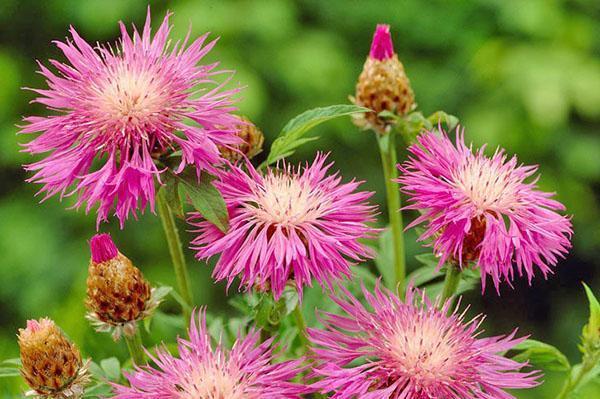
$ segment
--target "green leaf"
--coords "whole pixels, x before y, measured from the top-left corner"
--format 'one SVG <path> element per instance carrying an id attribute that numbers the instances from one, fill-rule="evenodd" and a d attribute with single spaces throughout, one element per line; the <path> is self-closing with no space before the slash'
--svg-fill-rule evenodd
<path id="1" fill-rule="evenodd" d="M 121 368 L 119 360 L 115 356 L 110 358 L 104 359 L 100 361 L 100 366 L 103 371 L 108 379 L 112 381 L 119 381 L 121 374 Z"/>
<path id="2" fill-rule="evenodd" d="M 393 253 L 393 246 L 391 229 L 388 227 L 379 235 L 379 246 L 375 260 L 375 264 L 379 273 L 383 277 L 384 285 L 392 290 L 394 287 L 394 276 Z"/>
<path id="3" fill-rule="evenodd" d="M 475 270 L 471 269 L 464 269 L 461 273 L 461 279 L 456 290 L 455 295 L 460 295 L 476 287 L 479 283 L 481 278 L 479 272 Z M 443 292 L 444 281 L 440 281 L 426 286 L 426 293 L 429 298 L 435 298 Z M 443 268 L 439 271 L 443 274 L 445 274 L 445 268 Z"/>
<path id="4" fill-rule="evenodd" d="M 113 391 L 112 387 L 106 383 L 99 383 L 86 389 L 83 398 L 101 398 L 108 397 Z"/>
<path id="5" fill-rule="evenodd" d="M 443 277 L 443 272 L 438 270 L 439 259 L 435 257 L 433 253 L 426 253 L 415 256 L 416 260 L 424 266 L 417 269 L 408 275 L 406 280 L 409 284 L 412 283 L 415 287 L 419 287 L 431 282 L 442 277 Z"/>
<path id="6" fill-rule="evenodd" d="M 306 132 L 318 125 L 329 120 L 339 117 L 359 113 L 370 112 L 369 109 L 353 105 L 346 104 L 344 105 L 336 105 L 308 110 L 290 120 L 284 127 L 272 145 L 267 159 L 260 167 L 264 167 L 293 154 L 297 148 L 306 143 L 318 139 L 315 137 L 303 137 Z"/>
<path id="7" fill-rule="evenodd" d="M 181 199 L 179 193 L 179 181 L 173 174 L 169 173 L 164 173 L 164 185 L 161 189 L 165 190 L 165 199 L 169 207 L 174 214 L 182 219 L 184 216 L 184 211 Z"/>
<path id="8" fill-rule="evenodd" d="M 541 368 L 552 371 L 564 371 L 570 369 L 570 364 L 566 356 L 555 347 L 546 343 L 530 339 L 527 339 L 514 347 L 511 351 L 516 351 L 517 353 L 511 358 L 514 360 L 520 362 L 524 362 L 528 361 L 532 364 Z"/>
<path id="9" fill-rule="evenodd" d="M 436 128 L 438 124 L 442 123 L 446 125 L 448 130 L 453 130 L 459 124 L 459 120 L 456 116 L 448 114 L 443 111 L 436 111 L 426 119 Z"/>
<path id="10" fill-rule="evenodd" d="M 583 349 L 585 353 L 591 352 L 600 351 L 600 304 L 590 288 L 584 283 L 583 284 L 589 304 L 589 308 L 590 314 L 588 324 L 583 328 L 582 339 Z"/>
<path id="11" fill-rule="evenodd" d="M 228 213 L 225 202 L 220 192 L 216 189 L 212 183 L 214 177 L 202 172 L 199 182 L 194 170 L 187 170 L 177 176 L 194 207 L 206 220 L 212 223 L 223 232 L 228 231 Z"/>

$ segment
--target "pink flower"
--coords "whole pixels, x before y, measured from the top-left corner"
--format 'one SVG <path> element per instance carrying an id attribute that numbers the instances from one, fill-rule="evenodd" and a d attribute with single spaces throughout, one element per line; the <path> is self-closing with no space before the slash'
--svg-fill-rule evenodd
<path id="1" fill-rule="evenodd" d="M 395 54 L 390 32 L 390 26 L 386 24 L 378 24 L 375 31 L 372 42 L 369 56 L 377 60 L 382 61 L 393 57 Z"/>
<path id="2" fill-rule="evenodd" d="M 428 399 L 432 398 L 457 399 L 503 399 L 514 398 L 504 389 L 529 388 L 538 385 L 539 371 L 521 372 L 520 369 L 526 365 L 501 356 L 525 338 L 514 339 L 516 331 L 506 336 L 479 338 L 479 327 L 483 319 L 479 316 L 467 322 L 463 312 L 458 314 L 458 307 L 448 314 L 451 310 L 451 301 L 446 301 L 441 308 L 429 302 L 424 294 L 416 293 L 411 287 L 407 293 L 406 302 L 402 302 L 397 296 L 377 284 L 373 294 L 363 287 L 364 296 L 373 310 L 369 310 L 345 289 L 342 297 L 332 299 L 343 309 L 344 315 L 322 314 L 325 330 L 309 329 L 309 336 L 315 346 L 314 352 L 319 363 L 314 370 L 315 375 L 323 378 L 312 386 L 324 392 L 333 392 L 332 399 Z"/>
<path id="3" fill-rule="evenodd" d="M 301 398 L 300 395 L 309 391 L 307 387 L 290 382 L 294 378 L 304 369 L 300 366 L 303 359 L 273 363 L 272 338 L 260 344 L 260 333 L 252 329 L 245 337 L 239 337 L 231 350 L 225 349 L 220 343 L 213 349 L 206 325 L 205 313 L 200 311 L 197 319 L 193 314 L 189 334 L 189 340 L 179 338 L 178 345 L 179 357 L 172 356 L 166 349 L 158 349 L 156 357 L 151 357 L 157 368 L 146 366 L 137 368 L 133 373 L 125 375 L 130 386 L 115 385 L 116 399 L 188 399 L 211 398 L 244 399 L 286 399 Z"/>
<path id="4" fill-rule="evenodd" d="M 508 158 L 503 150 L 498 149 L 491 158 L 484 156 L 485 146 L 474 153 L 470 147 L 465 146 L 463 133 L 457 131 L 456 144 L 452 144 L 445 132 L 438 134 L 426 132 L 418 137 L 418 143 L 408 148 L 412 156 L 404 165 L 399 165 L 402 174 L 398 180 L 403 186 L 401 190 L 407 194 L 411 203 L 406 209 L 415 209 L 423 212 L 409 227 L 425 222 L 427 228 L 419 240 L 432 239 L 434 251 L 440 258 L 440 265 L 450 259 L 462 266 L 467 262 L 474 262 L 481 270 L 483 290 L 487 274 L 491 277 L 497 290 L 501 281 L 512 282 L 516 271 L 520 277 L 525 272 L 530 283 L 536 267 L 546 277 L 559 258 L 568 252 L 572 232 L 570 219 L 555 212 L 566 209 L 562 204 L 552 199 L 553 194 L 539 191 L 536 185 L 537 178 L 527 183 L 528 178 L 535 174 L 537 167 L 518 164 L 515 156 Z"/>
<path id="5" fill-rule="evenodd" d="M 235 127 L 240 121 L 228 113 L 234 109 L 232 96 L 237 90 L 224 91 L 222 86 L 211 80 L 218 72 L 217 63 L 202 65 L 197 63 L 212 49 L 216 41 L 205 44 L 208 34 L 203 35 L 186 48 L 187 39 L 170 46 L 169 35 L 171 28 L 168 13 L 152 38 L 149 11 L 142 35 L 134 28 L 132 38 L 121 22 L 121 40 L 114 45 L 97 45 L 94 49 L 71 27 L 71 40 L 55 43 L 67 58 L 68 63 L 50 60 L 58 74 L 40 64 L 41 74 L 47 79 L 48 89 L 32 89 L 41 96 L 34 100 L 57 113 L 44 117 L 28 117 L 21 133 L 42 133 L 24 146 L 26 151 L 32 154 L 47 154 L 44 159 L 26 166 L 27 170 L 36 172 L 30 180 L 43 185 L 40 191 L 46 198 L 58 194 L 62 197 L 78 193 L 77 208 L 85 203 L 86 213 L 98 204 L 97 222 L 106 220 L 113 207 L 122 227 L 131 212 L 135 218 L 137 209 L 143 212 L 147 205 L 154 211 L 155 185 L 166 168 L 155 161 L 176 151 L 182 152 L 175 172 L 180 172 L 187 165 L 193 165 L 199 170 L 212 170 L 221 160 L 218 145 L 228 146 L 237 142 Z"/>
<path id="6" fill-rule="evenodd" d="M 270 169 L 264 175 L 260 174 L 248 162 L 246 174 L 239 166 L 232 166 L 230 171 L 223 173 L 216 184 L 226 202 L 230 219 L 230 227 L 227 233 L 223 233 L 212 224 L 203 220 L 199 214 L 192 214 L 190 221 L 200 234 L 192 242 L 193 249 L 197 250 L 197 258 L 205 259 L 219 253 L 220 257 L 212 275 L 218 280 L 226 280 L 230 286 L 236 276 L 240 277 L 241 285 L 247 289 L 254 286 L 260 289 L 271 289 L 277 299 L 281 295 L 288 280 L 293 280 L 301 296 L 303 285 L 312 285 L 312 277 L 322 286 L 331 288 L 334 282 L 344 276 L 350 276 L 350 263 L 360 261 L 373 255 L 367 247 L 360 243 L 359 239 L 373 236 L 376 230 L 366 224 L 374 220 L 373 212 L 375 207 L 368 205 L 366 201 L 373 193 L 356 191 L 361 182 L 341 183 L 341 178 L 337 174 L 325 176 L 332 164 L 325 164 L 327 156 L 317 155 L 312 165 L 307 164 L 302 168 L 294 169 L 288 164 L 282 164 L 280 169 Z"/>

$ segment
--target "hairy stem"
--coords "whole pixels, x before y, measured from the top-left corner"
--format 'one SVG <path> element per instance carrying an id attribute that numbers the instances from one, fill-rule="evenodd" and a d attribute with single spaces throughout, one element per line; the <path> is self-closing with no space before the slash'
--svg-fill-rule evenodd
<path id="1" fill-rule="evenodd" d="M 183 313 L 187 323 L 190 323 L 191 314 L 191 310 L 193 306 L 193 300 L 189 276 L 181 242 L 175 222 L 175 218 L 171 209 L 166 201 L 164 191 L 160 190 L 157 196 L 157 205 L 159 214 L 161 219 L 173 265 L 178 286 L 178 291 L 186 306 L 182 305 Z"/>
<path id="2" fill-rule="evenodd" d="M 386 188 L 388 214 L 393 242 L 393 250 L 394 268 L 395 284 L 400 296 L 404 290 L 405 276 L 405 256 L 402 213 L 401 212 L 401 202 L 398 184 L 394 180 L 398 177 L 397 160 L 395 141 L 396 135 L 394 131 L 384 135 L 377 134 L 383 169 Z"/>
<path id="3" fill-rule="evenodd" d="M 125 341 L 127 345 L 131 358 L 133 365 L 143 365 L 145 361 L 145 356 L 142 344 L 141 334 L 140 331 L 139 326 L 136 325 L 135 332 L 132 336 L 124 335 Z"/>
<path id="4" fill-rule="evenodd" d="M 563 399 L 568 398 L 571 393 L 577 388 L 583 379 L 595 366 L 600 360 L 600 351 L 595 355 L 584 355 L 583 361 L 580 368 L 574 376 L 572 372 L 573 368 L 571 368 L 563 386 L 556 399 Z"/>

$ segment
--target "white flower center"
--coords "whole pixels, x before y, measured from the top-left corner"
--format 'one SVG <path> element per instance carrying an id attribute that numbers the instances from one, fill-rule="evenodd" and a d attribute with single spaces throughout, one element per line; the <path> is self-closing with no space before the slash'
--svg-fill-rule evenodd
<path id="1" fill-rule="evenodd" d="M 517 182 L 511 174 L 511 169 L 507 168 L 503 169 L 486 158 L 477 157 L 462 165 L 454 174 L 453 179 L 453 183 L 455 187 L 462 191 L 465 195 L 482 213 L 486 211 L 505 211 L 511 209 L 518 204 L 517 191 Z"/>
<path id="2" fill-rule="evenodd" d="M 257 395 L 245 393 L 241 384 L 226 370 L 219 365 L 214 364 L 210 364 L 193 369 L 192 373 L 185 382 L 179 385 L 180 393 L 177 399 L 258 399 Z"/>
<path id="3" fill-rule="evenodd" d="M 435 319 L 425 317 L 407 329 L 401 327 L 389 340 L 390 355 L 395 361 L 399 371 L 417 384 L 424 386 L 434 383 L 451 380 L 457 363 L 457 348 L 459 343 L 452 340 L 452 331 L 445 328 Z"/>
<path id="4" fill-rule="evenodd" d="M 161 113 L 166 112 L 168 105 L 167 95 L 164 85 L 157 79 L 157 75 L 148 70 L 133 70 L 131 66 L 123 62 L 117 65 L 101 82 L 96 90 L 99 98 L 99 105 L 108 118 L 114 122 L 125 124 L 129 127 L 137 127 L 149 123 Z"/>
<path id="5" fill-rule="evenodd" d="M 257 218 L 266 222 L 276 224 L 283 226 L 296 226 L 306 222 L 316 221 L 321 216 L 328 210 L 330 202 L 322 191 L 315 190 L 307 183 L 287 174 L 274 175 L 270 174 L 264 177 L 264 186 L 255 193 L 256 197 L 256 204 L 249 205 Z"/>

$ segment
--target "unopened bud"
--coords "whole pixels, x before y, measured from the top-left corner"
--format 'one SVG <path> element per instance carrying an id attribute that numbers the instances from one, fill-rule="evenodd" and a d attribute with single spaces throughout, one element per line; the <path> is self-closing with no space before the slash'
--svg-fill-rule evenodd
<path id="1" fill-rule="evenodd" d="M 369 56 L 366 61 L 358 80 L 354 102 L 358 105 L 371 109 L 373 112 L 358 115 L 354 117 L 354 123 L 361 128 L 371 128 L 381 133 L 385 132 L 387 125 L 386 121 L 378 117 L 379 112 L 388 111 L 399 115 L 405 115 L 414 109 L 416 105 L 413 92 L 403 66 L 393 48 L 389 25 L 378 25 L 374 35 Z"/>
<path id="2" fill-rule="evenodd" d="M 251 159 L 262 151 L 264 140 L 264 136 L 261 130 L 256 127 L 249 119 L 243 116 L 239 116 L 239 118 L 242 122 L 237 127 L 237 135 L 243 142 L 232 147 L 219 147 L 222 157 L 232 162 L 240 161 L 245 156 L 249 159 Z"/>
<path id="3" fill-rule="evenodd" d="M 27 383 L 33 390 L 27 394 L 43 398 L 79 398 L 83 396 L 85 386 L 89 381 L 89 376 L 87 372 L 87 365 L 82 361 L 80 353 L 76 346 L 68 340 L 52 320 L 44 318 L 39 320 L 29 320 L 25 329 L 19 329 L 18 340 L 22 365 L 21 373 Z"/>
<path id="4" fill-rule="evenodd" d="M 145 318 L 155 309 L 158 304 L 152 297 L 153 290 L 143 276 L 141 272 L 129 259 L 119 252 L 109 234 L 97 234 L 90 240 L 91 258 L 87 283 L 87 297 L 86 304 L 89 310 L 88 318 L 92 321 L 99 331 L 113 331 L 113 339 L 118 339 L 123 332 L 130 336 L 135 333 L 136 322 Z"/>

